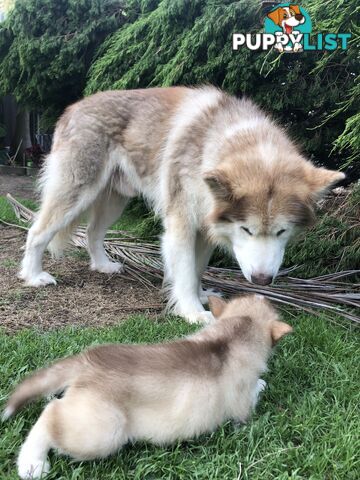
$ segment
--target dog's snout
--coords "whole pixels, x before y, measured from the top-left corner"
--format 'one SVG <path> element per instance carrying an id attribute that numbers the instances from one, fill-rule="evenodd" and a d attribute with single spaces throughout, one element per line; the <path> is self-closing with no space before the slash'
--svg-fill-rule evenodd
<path id="1" fill-rule="evenodd" d="M 296 14 L 295 17 L 296 20 L 300 21 L 304 18 L 302 14 Z"/>
<path id="2" fill-rule="evenodd" d="M 265 286 L 265 285 L 269 285 L 272 282 L 273 278 L 273 277 L 268 275 L 262 274 L 254 274 L 256 275 L 251 275 L 251 279 L 252 283 Z"/>

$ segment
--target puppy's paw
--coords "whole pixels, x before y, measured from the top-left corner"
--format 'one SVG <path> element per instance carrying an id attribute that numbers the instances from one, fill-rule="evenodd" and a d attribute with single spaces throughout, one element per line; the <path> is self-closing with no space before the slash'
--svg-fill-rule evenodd
<path id="1" fill-rule="evenodd" d="M 40 459 L 32 458 L 27 456 L 21 455 L 19 458 L 17 463 L 18 467 L 18 473 L 20 478 L 24 480 L 34 480 L 38 479 L 43 478 L 49 473 L 50 469 L 50 465 L 48 461 L 38 460 Z"/>
<path id="2" fill-rule="evenodd" d="M 96 271 L 107 274 L 121 273 L 124 271 L 124 267 L 122 263 L 109 261 L 108 262 L 100 264 L 96 264 L 92 263 L 91 266 L 91 270 Z"/>
<path id="3" fill-rule="evenodd" d="M 43 271 L 36 275 L 28 275 L 24 272 L 22 270 L 19 274 L 19 278 L 23 279 L 24 280 L 26 285 L 28 286 L 35 287 L 42 287 L 48 285 L 52 285 L 50 284 L 56 285 L 57 283 L 54 277 L 48 273 L 44 271 Z"/>
<path id="4" fill-rule="evenodd" d="M 263 379 L 258 379 L 257 383 L 253 392 L 253 400 L 252 398 L 253 407 L 254 409 L 258 401 L 261 394 L 265 389 L 267 384 L 266 383 Z"/>
<path id="5" fill-rule="evenodd" d="M 232 420 L 232 425 L 235 431 L 237 431 L 241 429 L 246 425 L 246 421 L 236 420 Z"/>
<path id="6" fill-rule="evenodd" d="M 259 396 L 265 389 L 267 385 L 266 381 L 262 379 L 258 379 L 257 384 L 255 390 L 256 396 Z"/>

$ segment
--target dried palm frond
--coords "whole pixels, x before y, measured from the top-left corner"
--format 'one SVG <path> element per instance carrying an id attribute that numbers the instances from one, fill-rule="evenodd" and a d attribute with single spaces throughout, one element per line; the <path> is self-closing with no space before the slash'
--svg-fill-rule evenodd
<path id="1" fill-rule="evenodd" d="M 360 323 L 360 318 L 356 311 L 360 306 L 360 284 L 344 282 L 345 278 L 355 277 L 360 274 L 360 270 L 348 270 L 306 279 L 297 278 L 290 275 L 297 267 L 280 271 L 276 284 L 269 286 L 261 286 L 248 283 L 242 275 L 239 269 L 227 268 L 209 267 L 203 275 L 203 283 L 206 288 L 215 289 L 226 295 L 232 295 L 242 293 L 253 293 L 262 294 L 277 303 L 290 306 L 310 312 L 315 313 L 321 310 L 338 314 L 356 323 Z M 163 279 L 163 266 L 159 244 L 155 242 L 146 242 L 121 231 L 112 231 L 111 234 L 117 236 L 105 239 L 105 249 L 110 258 L 122 261 L 125 265 L 127 274 L 141 282 L 145 287 L 150 288 Z M 34 217 L 34 212 L 16 200 L 9 194 L 7 197 L 18 218 L 26 222 L 31 222 Z M 86 248 L 86 230 L 83 226 L 79 226 L 74 233 L 71 242 L 77 247 Z"/>

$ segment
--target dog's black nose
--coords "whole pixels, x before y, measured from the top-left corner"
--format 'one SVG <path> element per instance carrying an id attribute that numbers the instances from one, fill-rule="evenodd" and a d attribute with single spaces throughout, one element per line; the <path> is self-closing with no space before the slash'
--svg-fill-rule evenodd
<path id="1" fill-rule="evenodd" d="M 258 274 L 256 275 L 251 275 L 251 279 L 252 283 L 260 285 L 268 285 L 272 282 L 273 278 L 274 277 L 263 274 Z"/>
<path id="2" fill-rule="evenodd" d="M 296 20 L 300 21 L 304 18 L 302 14 L 296 14 L 295 17 Z"/>

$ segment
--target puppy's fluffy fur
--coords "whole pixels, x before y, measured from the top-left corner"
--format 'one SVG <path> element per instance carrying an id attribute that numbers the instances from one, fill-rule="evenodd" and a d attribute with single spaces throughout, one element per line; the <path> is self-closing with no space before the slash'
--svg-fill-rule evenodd
<path id="1" fill-rule="evenodd" d="M 20 384 L 10 398 L 4 414 L 5 419 L 14 413 L 22 406 L 38 396 L 65 391 L 62 398 L 52 400 L 46 407 L 22 446 L 18 459 L 19 476 L 24 479 L 38 478 L 50 468 L 47 458 L 48 449 L 54 448 L 79 460 L 84 460 L 105 457 L 119 449 L 128 441 L 147 440 L 157 444 L 165 444 L 178 440 L 191 438 L 214 429 L 227 419 L 243 422 L 247 420 L 265 383 L 258 378 L 266 368 L 266 363 L 274 343 L 291 331 L 291 327 L 280 321 L 275 309 L 261 296 L 248 296 L 226 303 L 218 297 L 210 297 L 210 307 L 216 321 L 188 338 L 167 343 L 154 345 L 130 345 L 116 344 L 99 346 L 72 357 L 60 360 L 48 368 L 40 370 Z"/>

